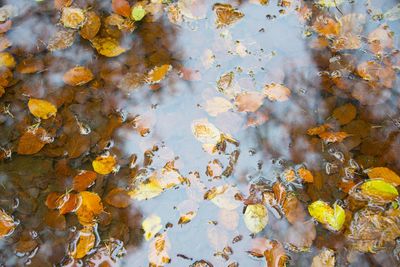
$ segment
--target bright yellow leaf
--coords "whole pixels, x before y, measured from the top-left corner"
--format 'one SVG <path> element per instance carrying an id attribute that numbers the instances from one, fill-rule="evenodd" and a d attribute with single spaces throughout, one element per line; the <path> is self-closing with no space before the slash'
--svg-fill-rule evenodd
<path id="1" fill-rule="evenodd" d="M 98 156 L 92 163 L 93 169 L 98 173 L 104 175 L 106 175 L 112 172 L 115 168 L 117 162 L 115 156 L 109 155 L 107 156 Z"/>
<path id="2" fill-rule="evenodd" d="M 28 103 L 28 107 L 32 115 L 39 118 L 46 119 L 47 119 L 52 116 L 55 116 L 57 109 L 53 104 L 45 100 L 31 98 Z"/>
<path id="3" fill-rule="evenodd" d="M 311 216 L 319 222 L 326 225 L 330 228 L 337 231 L 341 229 L 344 223 L 345 219 L 345 212 L 343 208 L 335 203 L 333 207 L 333 208 L 327 203 L 323 201 L 319 200 L 318 200 L 309 205 L 308 210 Z"/>
<path id="4" fill-rule="evenodd" d="M 361 185 L 361 193 L 370 197 L 373 199 L 378 200 L 385 200 L 390 201 L 395 199 L 399 196 L 397 189 L 391 184 L 380 179 L 372 179 L 365 182 Z"/>
<path id="5" fill-rule="evenodd" d="M 252 233 L 256 233 L 260 232 L 264 229 L 268 222 L 268 214 L 267 210 L 265 206 L 261 204 L 256 204 L 252 205 L 248 205 L 244 214 L 244 221 L 247 227 Z"/>
<path id="6" fill-rule="evenodd" d="M 78 259 L 85 257 L 90 250 L 94 247 L 95 243 L 95 235 L 94 235 L 92 227 L 84 227 L 83 229 L 79 231 L 79 237 L 75 250 L 71 253 L 73 258 Z"/>

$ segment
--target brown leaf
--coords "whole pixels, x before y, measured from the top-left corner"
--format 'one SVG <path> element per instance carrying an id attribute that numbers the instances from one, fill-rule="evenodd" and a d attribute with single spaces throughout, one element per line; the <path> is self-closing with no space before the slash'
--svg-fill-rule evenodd
<path id="1" fill-rule="evenodd" d="M 57 199 L 56 206 L 57 204 L 57 209 L 59 209 L 59 213 L 63 215 L 67 213 L 74 212 L 78 209 L 81 204 L 82 200 L 80 196 L 77 194 L 69 193 L 67 193 L 62 195 Z"/>
<path id="2" fill-rule="evenodd" d="M 69 136 L 66 146 L 69 158 L 77 158 L 81 156 L 83 154 L 90 149 L 90 137 L 86 135 L 82 135 L 78 133 L 76 133 Z"/>
<path id="3" fill-rule="evenodd" d="M 94 78 L 93 74 L 90 69 L 87 68 L 82 66 L 78 66 L 69 70 L 65 73 L 63 77 L 63 81 L 67 84 L 73 86 L 78 86 L 83 85 L 89 82 Z"/>
<path id="4" fill-rule="evenodd" d="M 42 128 L 38 128 L 33 130 L 29 130 L 22 135 L 19 141 L 17 152 L 19 154 L 25 155 L 29 155 L 34 154 L 38 152 L 43 148 L 45 144 L 49 142 L 49 139 L 48 139 L 46 130 Z"/>
<path id="5" fill-rule="evenodd" d="M 54 6 L 55 8 L 60 10 L 61 9 L 64 7 L 68 7 L 72 4 L 73 0 L 54 0 Z"/>
<path id="6" fill-rule="evenodd" d="M 29 58 L 25 59 L 18 64 L 16 70 L 21 73 L 24 74 L 30 74 L 42 71 L 44 68 L 44 64 L 42 60 L 38 58 Z"/>
<path id="7" fill-rule="evenodd" d="M 131 9 L 129 2 L 126 0 L 112 0 L 112 6 L 113 12 L 125 17 L 128 18 L 130 17 Z"/>
<path id="8" fill-rule="evenodd" d="M 89 40 L 93 39 L 96 36 L 100 29 L 101 25 L 101 21 L 99 16 L 93 11 L 90 11 L 86 14 L 87 18 L 85 23 L 82 27 L 79 32 L 82 38 Z"/>
<path id="9" fill-rule="evenodd" d="M 108 193 L 105 199 L 106 203 L 117 208 L 125 208 L 129 206 L 131 201 L 131 198 L 127 191 L 122 188 L 114 188 Z"/>
<path id="10" fill-rule="evenodd" d="M 51 192 L 47 197 L 45 203 L 46 206 L 50 209 L 56 209 L 58 207 L 58 203 L 57 202 L 59 198 L 60 198 L 62 194 L 58 192 Z"/>
<path id="11" fill-rule="evenodd" d="M 216 21 L 217 28 L 221 28 L 233 24 L 241 19 L 244 15 L 243 13 L 233 8 L 232 5 L 228 4 L 222 4 L 218 3 L 213 6 L 213 9 L 215 13 L 217 18 Z"/>
<path id="12" fill-rule="evenodd" d="M 64 230 L 66 227 L 66 220 L 64 215 L 59 214 L 59 212 L 58 211 L 48 210 L 44 218 L 44 223 L 48 226 L 55 229 L 60 230 Z"/>
<path id="13" fill-rule="evenodd" d="M 356 116 L 357 112 L 356 107 L 350 103 L 348 103 L 344 105 L 339 107 L 334 110 L 332 116 L 342 125 L 350 123 Z"/>
<path id="14" fill-rule="evenodd" d="M 78 192 L 86 190 L 89 187 L 93 184 L 97 177 L 97 176 L 96 172 L 83 170 L 84 171 L 80 171 L 73 179 L 73 189 Z"/>

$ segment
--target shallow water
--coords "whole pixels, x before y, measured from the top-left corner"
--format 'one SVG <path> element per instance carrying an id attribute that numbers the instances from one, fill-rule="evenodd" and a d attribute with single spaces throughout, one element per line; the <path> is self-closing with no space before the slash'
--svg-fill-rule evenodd
<path id="1" fill-rule="evenodd" d="M 163 1 L 142 2 L 148 13 L 132 32 L 108 25 L 106 18 L 114 11 L 110 1 L 73 1 L 72 6 L 96 12 L 103 23 L 97 36 L 114 38 L 127 51 L 116 57 L 104 57 L 74 29 L 75 38 L 71 47 L 49 51 L 48 45 L 52 36 L 65 28 L 52 1 L 8 0 L 0 3 L 13 6 L 12 27 L 3 35 L 13 44 L 3 50 L 14 56 L 17 66 L 5 66 L 14 73 L 0 99 L 0 146 L 4 152 L 0 156 L 0 207 L 15 220 L 15 230 L 0 240 L 0 263 L 6 266 L 152 266 L 274 266 L 310 266 L 313 261 L 319 266 L 314 257 L 326 248 L 334 252 L 337 266 L 395 266 L 399 264 L 400 219 L 397 196 L 383 203 L 370 199 L 357 199 L 349 188 L 361 184 L 369 178 L 364 171 L 373 167 L 387 167 L 400 175 L 399 81 L 399 19 L 386 13 L 399 1 L 337 1 L 337 7 L 320 7 L 309 1 L 270 1 L 265 6 L 256 1 L 225 1 L 245 16 L 220 28 L 216 27 L 215 1 Z M 73 260 L 73 246 L 77 244 L 77 232 L 84 227 L 73 211 L 61 216 L 66 219 L 64 224 L 52 226 L 46 199 L 51 192 L 72 192 L 72 180 L 79 170 L 93 170 L 92 162 L 105 152 L 115 156 L 119 167 L 109 174 L 98 174 L 94 183 L 87 190 L 101 197 L 104 210 L 89 227 L 96 239 L 85 257 Z M 105 199 L 114 187 L 131 193 L 155 173 L 162 184 L 178 172 L 181 180 L 164 187 L 162 192 L 148 200 L 130 199 L 126 208 L 119 208 Z M 337 202 L 346 212 L 346 221 L 339 231 L 335 231 L 310 217 L 307 207 L 318 199 L 332 205 Z M 212 153 L 193 132 L 193 125 L 206 120 L 234 141 L 218 140 Z M 45 129 L 51 140 L 36 153 L 20 154 L 21 137 L 26 131 L 38 127 Z M 262 204 L 268 211 L 268 223 L 262 231 L 252 234 L 244 221 L 246 205 Z M 81 86 L 67 85 L 63 79 L 65 72 L 78 65 L 93 71 L 93 80 Z M 47 119 L 37 119 L 28 108 L 28 101 L 33 98 L 47 100 L 57 107 L 57 114 Z M 329 123 L 328 133 L 346 132 L 348 136 L 343 140 L 324 140 L 323 135 L 309 135 L 306 130 Z M 159 216 L 161 227 L 156 235 L 145 241 L 142 222 L 153 215 Z M 153 67 L 170 64 L 172 69 L 161 81 L 150 84 L 146 79 Z M 236 191 L 222 194 L 218 203 L 205 197 L 206 191 L 219 186 L 232 186 Z M 44 67 L 33 73 L 21 73 L 23 59 L 38 58 Z M 168 16 L 170 6 L 181 8 L 181 21 L 172 21 Z M 231 85 L 217 89 L 220 77 L 232 71 Z M 275 100 L 266 92 L 265 85 L 281 84 Z M 298 169 L 308 169 L 314 177 L 310 183 L 300 176 Z M 193 211 L 195 215 L 187 224 L 178 224 L 180 216 Z M 337 108 L 350 103 L 357 113 L 348 110 L 338 115 Z M 325 32 L 316 25 L 320 19 L 325 26 L 330 18 L 333 26 Z M 367 60 L 377 64 L 364 72 L 359 65 Z M 154 248 L 156 240 L 164 240 L 167 248 L 158 251 Z M 373 226 L 357 221 L 357 216 L 372 218 Z M 279 182 L 283 189 L 284 197 L 273 195 Z M 246 92 L 256 93 L 256 97 L 239 101 Z M 297 200 L 287 207 L 285 201 L 289 195 Z M 391 228 L 383 227 L 382 217 L 388 218 Z M 290 169 L 297 175 L 289 180 L 285 174 Z M 271 249 L 271 240 L 278 241 L 278 248 Z M 171 260 L 161 265 L 161 254 Z M 217 97 L 226 102 L 211 103 Z M 376 36 L 370 33 L 383 26 Z M 168 163 L 173 166 L 172 170 L 164 167 Z M 353 237 L 361 231 L 361 237 Z M 346 43 L 340 48 L 339 41 Z"/>

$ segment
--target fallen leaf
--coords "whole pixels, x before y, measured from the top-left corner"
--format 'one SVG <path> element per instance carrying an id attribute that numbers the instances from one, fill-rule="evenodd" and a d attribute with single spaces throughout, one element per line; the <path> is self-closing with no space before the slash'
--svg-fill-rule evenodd
<path id="1" fill-rule="evenodd" d="M 238 111 L 243 112 L 254 112 L 258 110 L 262 105 L 265 97 L 262 93 L 251 91 L 253 92 L 245 92 L 240 94 L 236 96 L 235 103 L 238 109 Z"/>
<path id="2" fill-rule="evenodd" d="M 205 109 L 209 115 L 213 116 L 217 116 L 218 114 L 226 112 L 232 108 L 233 107 L 232 103 L 224 98 L 220 97 L 214 97 L 214 98 L 207 100 L 205 104 Z"/>
<path id="3" fill-rule="evenodd" d="M 83 10 L 79 8 L 63 7 L 60 22 L 62 23 L 64 27 L 69 28 L 76 29 L 80 28 L 83 24 L 85 20 L 85 14 Z"/>
<path id="4" fill-rule="evenodd" d="M 79 192 L 84 191 L 93 184 L 97 177 L 97 176 L 96 172 L 91 171 L 81 170 L 73 179 L 73 188 L 74 190 Z"/>
<path id="5" fill-rule="evenodd" d="M 332 127 L 328 124 L 324 124 L 313 128 L 308 129 L 307 132 L 308 135 L 318 135 L 327 131 L 327 130 L 331 128 Z"/>
<path id="6" fill-rule="evenodd" d="M 18 144 L 17 153 L 23 155 L 29 155 L 34 154 L 40 151 L 47 143 L 51 142 L 51 138 L 48 137 L 45 129 L 39 127 L 35 129 L 26 131 L 21 137 Z"/>
<path id="7" fill-rule="evenodd" d="M 78 86 L 83 85 L 89 82 L 94 78 L 93 74 L 90 69 L 87 68 L 82 66 L 78 66 L 69 70 L 64 74 L 63 79 L 64 83 L 65 83 L 72 86 Z"/>
<path id="8" fill-rule="evenodd" d="M 345 1 L 343 0 L 318 0 L 318 5 L 319 5 L 326 8 L 331 7 L 336 7 L 343 3 Z"/>
<path id="9" fill-rule="evenodd" d="M 180 225 L 189 223 L 196 215 L 196 212 L 192 211 L 190 211 L 180 216 L 178 223 L 179 225 L 180 223 Z"/>
<path id="10" fill-rule="evenodd" d="M 145 200 L 153 198 L 159 195 L 163 192 L 163 189 L 160 183 L 157 179 L 151 178 L 146 181 L 141 183 L 133 190 L 129 192 L 129 195 L 133 198 L 137 200 Z"/>
<path id="11" fill-rule="evenodd" d="M 89 11 L 88 13 L 87 11 L 86 17 L 87 17 L 85 22 L 81 28 L 79 32 L 82 38 L 89 40 L 93 39 L 96 36 L 100 29 L 101 25 L 101 21 L 99 16 L 93 11 Z"/>
<path id="12" fill-rule="evenodd" d="M 45 100 L 32 98 L 28 100 L 28 107 L 32 115 L 39 118 L 43 119 L 47 119 L 50 117 L 55 116 L 57 112 L 57 108 L 51 103 Z"/>
<path id="13" fill-rule="evenodd" d="M 168 73 L 172 68 L 172 66 L 168 64 L 164 64 L 164 65 L 154 67 L 153 69 L 149 71 L 145 79 L 147 83 L 152 84 L 158 83 L 162 81 L 166 76 Z"/>
<path id="14" fill-rule="evenodd" d="M 329 204 L 323 201 L 319 200 L 314 202 L 308 206 L 308 210 L 311 216 L 319 222 L 327 226 L 331 229 L 337 231 L 341 229 L 345 221 L 345 212 L 343 208 L 335 203 L 333 206 L 333 208 L 329 206 Z"/>
<path id="15" fill-rule="evenodd" d="M 71 256 L 76 259 L 80 259 L 86 256 L 93 247 L 94 247 L 95 243 L 95 235 L 94 235 L 92 227 L 84 227 L 80 232 L 79 230 L 77 243 L 74 250 L 71 252 Z"/>
<path id="16" fill-rule="evenodd" d="M 279 102 L 288 100 L 291 94 L 291 93 L 290 89 L 280 84 L 271 83 L 271 84 L 265 86 L 264 90 L 264 94 L 267 96 L 270 101 L 277 101 Z"/>
<path id="17" fill-rule="evenodd" d="M 131 8 L 129 2 L 126 0 L 112 0 L 112 11 L 122 16 L 129 18 L 131 12 Z"/>
<path id="18" fill-rule="evenodd" d="M 44 218 L 44 223 L 48 226 L 55 229 L 60 230 L 64 230 L 66 227 L 66 220 L 64 215 L 59 214 L 59 212 L 54 210 L 48 210 Z"/>
<path id="19" fill-rule="evenodd" d="M 98 174 L 106 175 L 110 173 L 115 169 L 117 161 L 116 162 L 116 157 L 112 155 L 101 155 L 103 156 L 99 156 L 92 162 L 92 166 L 95 172 L 100 173 Z"/>
<path id="20" fill-rule="evenodd" d="M 126 190 L 122 188 L 114 188 L 106 195 L 105 200 L 105 202 L 110 205 L 117 208 L 125 208 L 129 206 L 131 202 L 131 198 Z"/>
<path id="21" fill-rule="evenodd" d="M 372 52 L 376 54 L 382 53 L 393 48 L 394 44 L 393 36 L 394 34 L 390 29 L 388 25 L 384 24 L 383 24 L 370 33 L 369 32 L 368 39 L 369 47 Z"/>
<path id="22" fill-rule="evenodd" d="M 332 116 L 341 124 L 339 125 L 344 125 L 349 123 L 356 117 L 357 111 L 355 106 L 350 103 L 349 103 L 335 109 L 333 112 Z"/>
<path id="23" fill-rule="evenodd" d="M 372 179 L 363 183 L 360 188 L 361 188 L 361 194 L 363 194 L 375 200 L 391 201 L 395 200 L 398 196 L 399 194 L 396 188 L 391 184 L 380 179 Z"/>
<path id="24" fill-rule="evenodd" d="M 235 195 L 239 194 L 241 192 L 235 187 L 227 184 L 216 187 L 214 187 L 206 192 L 204 196 L 204 199 L 210 200 L 212 202 L 221 209 L 234 210 L 240 206 L 241 202 L 235 199 Z"/>
<path id="25" fill-rule="evenodd" d="M 146 10 L 139 4 L 134 6 L 131 11 L 131 18 L 135 21 L 141 21 L 144 17 L 146 14 Z"/>
<path id="26" fill-rule="evenodd" d="M 400 4 L 398 4 L 396 5 L 384 13 L 384 18 L 388 20 L 388 21 L 392 21 L 399 20 L 400 18 Z"/>
<path id="27" fill-rule="evenodd" d="M 384 167 L 377 167 L 373 168 L 365 170 L 365 171 L 370 179 L 383 179 L 383 180 L 396 186 L 399 186 L 400 184 L 400 177 L 393 171 L 388 168 Z"/>
<path id="28" fill-rule="evenodd" d="M 314 257 L 312 261 L 311 267 L 334 267 L 335 265 L 335 258 L 334 251 L 330 249 L 324 248 L 323 248 L 319 254 L 315 256 Z"/>
<path id="29" fill-rule="evenodd" d="M 303 167 L 301 169 L 300 167 L 297 171 L 298 174 L 302 180 L 308 183 L 313 183 L 314 179 L 313 174 L 307 169 Z"/>
<path id="30" fill-rule="evenodd" d="M 12 234 L 16 226 L 16 224 L 11 216 L 7 214 L 7 213 L 0 209 L 0 238 L 3 238 L 7 236 Z"/>
<path id="31" fill-rule="evenodd" d="M 80 206 L 82 202 L 82 199 L 80 195 L 71 193 L 65 193 L 58 198 L 56 202 L 57 209 L 58 209 L 60 214 L 63 215 L 71 212 L 75 212 Z"/>
<path id="32" fill-rule="evenodd" d="M 75 32 L 71 30 L 62 30 L 55 32 L 50 38 L 48 42 L 47 49 L 52 52 L 54 51 L 61 50 L 65 49 L 72 46 L 74 42 L 75 38 Z"/>
<path id="33" fill-rule="evenodd" d="M 168 250 L 169 251 L 171 246 L 169 240 L 167 236 L 167 233 L 163 233 L 159 235 L 158 235 L 151 241 L 149 246 L 150 248 L 148 256 L 148 259 L 150 263 L 150 266 L 163 266 L 171 262 L 171 260 L 168 254 Z"/>
<path id="34" fill-rule="evenodd" d="M 215 23 L 217 26 L 217 28 L 220 28 L 231 25 L 235 23 L 245 16 L 244 15 L 243 13 L 233 8 L 232 5 L 228 4 L 222 4 L 218 3 L 213 6 L 213 9 L 216 15 L 216 19 Z"/>
<path id="35" fill-rule="evenodd" d="M 39 72 L 43 70 L 44 69 L 44 65 L 43 60 L 42 60 L 38 58 L 29 58 L 25 59 L 19 63 L 16 69 L 19 72 L 23 74 L 30 74 Z"/>
<path id="36" fill-rule="evenodd" d="M 80 223 L 85 226 L 92 226 L 95 222 L 96 218 L 99 214 L 103 212 L 103 204 L 102 206 L 101 198 L 95 193 L 93 192 L 83 191 L 78 194 L 82 198 L 82 202 L 79 208 L 77 209 L 76 214 Z"/>
<path id="37" fill-rule="evenodd" d="M 200 119 L 193 121 L 191 125 L 193 135 L 194 135 L 197 140 L 204 144 L 210 144 L 214 145 L 221 141 L 221 135 L 222 133 L 212 124 L 206 119 Z"/>
<path id="38" fill-rule="evenodd" d="M 184 16 L 189 19 L 194 20 L 198 20 L 206 18 L 207 10 L 206 4 L 206 0 L 179 0 L 178 3 L 178 7 L 183 16 Z"/>
<path id="39" fill-rule="evenodd" d="M 331 18 L 320 15 L 315 20 L 313 24 L 313 29 L 319 34 L 326 37 L 331 37 L 336 36 L 339 34 L 340 30 L 340 25 L 338 22 Z"/>
<path id="40" fill-rule="evenodd" d="M 15 59 L 14 58 L 10 53 L 6 52 L 0 52 L 0 67 L 6 67 L 10 69 L 13 69 L 16 65 Z"/>
<path id="41" fill-rule="evenodd" d="M 267 263 L 267 266 L 276 267 L 286 267 L 288 262 L 289 258 L 286 254 L 285 250 L 282 244 L 279 242 L 275 240 L 270 240 L 268 243 L 268 247 L 263 253 Z"/>
<path id="42" fill-rule="evenodd" d="M 320 133 L 319 136 L 324 142 L 329 143 L 341 142 L 346 138 L 350 136 L 352 136 L 351 135 L 345 132 L 322 132 L 324 133 Z"/>
<path id="43" fill-rule="evenodd" d="M 50 209 L 56 209 L 58 207 L 58 203 L 57 202 L 59 198 L 60 198 L 62 194 L 58 192 L 51 192 L 47 197 L 45 203 L 46 206 Z"/>
<path id="44" fill-rule="evenodd" d="M 154 214 L 153 214 L 148 217 L 142 222 L 142 227 L 145 233 L 144 234 L 145 240 L 147 240 L 147 241 L 154 237 L 162 228 L 161 222 L 161 218 L 158 216 Z"/>
<path id="45" fill-rule="evenodd" d="M 255 204 L 253 205 L 248 205 L 246 208 L 244 215 L 244 221 L 247 227 L 252 233 L 256 233 L 260 232 L 264 229 L 268 222 L 268 214 L 267 210 L 265 206 L 261 204 Z"/>
<path id="46" fill-rule="evenodd" d="M 61 9 L 65 7 L 67 7 L 71 6 L 71 5 L 73 1 L 74 0 L 54 0 L 54 6 L 55 8 L 60 10 Z"/>
<path id="47" fill-rule="evenodd" d="M 117 40 L 110 37 L 106 37 L 104 38 L 100 37 L 96 37 L 90 40 L 92 45 L 97 51 L 100 54 L 107 57 L 114 57 L 118 56 L 126 51 L 126 49 L 120 46 L 119 42 Z"/>

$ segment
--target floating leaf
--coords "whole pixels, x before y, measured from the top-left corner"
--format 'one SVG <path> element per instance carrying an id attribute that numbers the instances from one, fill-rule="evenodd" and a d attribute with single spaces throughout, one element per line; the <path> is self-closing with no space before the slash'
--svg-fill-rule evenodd
<path id="1" fill-rule="evenodd" d="M 329 206 L 329 204 L 323 201 L 319 200 L 309 205 L 308 210 L 311 216 L 319 222 L 326 225 L 330 228 L 338 232 L 342 227 L 345 221 L 345 213 L 344 209 L 335 203 L 333 206 L 333 208 Z"/>
<path id="2" fill-rule="evenodd" d="M 400 177 L 393 171 L 388 168 L 384 167 L 377 167 L 373 168 L 365 170 L 365 171 L 370 179 L 375 179 L 380 178 L 389 183 L 391 183 L 396 186 L 399 186 L 400 184 Z"/>
<path id="3" fill-rule="evenodd" d="M 144 231 L 145 231 L 144 236 L 147 241 L 154 237 L 162 228 L 161 222 L 161 218 L 158 216 L 153 214 L 146 218 L 142 223 L 142 227 Z"/>
<path id="4" fill-rule="evenodd" d="M 262 93 L 251 91 L 253 92 L 245 92 L 240 94 L 236 96 L 235 103 L 238 109 L 238 111 L 243 112 L 254 112 L 258 110 L 262 105 L 265 97 Z"/>
<path id="5" fill-rule="evenodd" d="M 142 183 L 141 183 L 133 190 L 129 192 L 129 195 L 133 198 L 137 200 L 145 200 L 153 198 L 159 195 L 163 192 L 163 189 L 160 183 L 157 179 L 151 178 L 146 181 Z"/>
<path id="6" fill-rule="evenodd" d="M 131 9 L 129 2 L 126 0 L 112 0 L 112 8 L 113 12 L 122 16 L 129 18 Z"/>
<path id="7" fill-rule="evenodd" d="M 117 40 L 110 37 L 100 38 L 102 37 L 96 37 L 90 40 L 93 46 L 97 51 L 100 54 L 107 57 L 114 57 L 118 56 L 126 51 L 126 49 L 120 46 L 119 42 Z"/>
<path id="8" fill-rule="evenodd" d="M 80 28 L 83 24 L 85 20 L 85 15 L 83 10 L 79 8 L 76 8 L 66 7 L 62 9 L 62 13 L 60 21 L 63 25 L 64 27 L 69 28 L 76 29 Z"/>
<path id="9" fill-rule="evenodd" d="M 224 98 L 220 97 L 214 97 L 214 98 L 207 100 L 206 104 L 205 105 L 205 109 L 208 113 L 208 114 L 212 116 L 216 116 L 221 113 L 227 112 L 229 110 L 233 107 L 232 103 Z"/>
<path id="10" fill-rule="evenodd" d="M 79 191 L 84 191 L 93 184 L 97 177 L 97 176 L 96 172 L 83 170 L 84 171 L 80 171 L 73 179 L 73 189 L 76 191 L 81 192 Z"/>
<path id="11" fill-rule="evenodd" d="M 117 208 L 125 208 L 129 206 L 131 202 L 131 198 L 126 190 L 122 188 L 113 188 L 107 195 L 105 198 L 105 202 L 110 205 Z"/>
<path id="12" fill-rule="evenodd" d="M 190 211 L 180 216 L 178 223 L 179 224 L 186 224 L 190 222 L 196 215 L 196 212 L 192 211 Z"/>
<path id="13" fill-rule="evenodd" d="M 80 206 L 82 202 L 82 199 L 80 195 L 71 193 L 65 193 L 58 198 L 56 202 L 57 209 L 58 209 L 60 214 L 63 215 L 71 212 L 75 212 Z"/>
<path id="14" fill-rule="evenodd" d="M 98 174 L 106 175 L 114 171 L 117 162 L 115 156 L 111 155 L 101 155 L 103 156 L 98 156 L 92 163 L 93 168 L 95 172 L 100 173 Z"/>
<path id="15" fill-rule="evenodd" d="M 361 188 L 361 193 L 373 199 L 379 200 L 390 201 L 395 199 L 399 196 L 397 189 L 391 184 L 380 179 L 372 179 L 363 183 L 360 188 Z"/>
<path id="16" fill-rule="evenodd" d="M 67 84 L 73 86 L 78 86 L 83 85 L 89 82 L 94 78 L 93 74 L 90 69 L 87 68 L 82 66 L 78 66 L 69 70 L 65 73 L 63 77 L 63 81 Z"/>
<path id="17" fill-rule="evenodd" d="M 255 204 L 253 205 L 248 205 L 246 208 L 244 215 L 244 221 L 247 227 L 252 233 L 256 233 L 260 232 L 264 229 L 268 222 L 268 214 L 267 210 L 265 206 L 261 204 Z"/>
<path id="18" fill-rule="evenodd" d="M 137 5 L 133 7 L 131 11 L 131 18 L 136 21 L 141 21 L 144 17 L 146 15 L 146 11 L 141 5 Z"/>
<path id="19" fill-rule="evenodd" d="M 152 84 L 158 83 L 160 82 L 165 78 L 168 73 L 172 68 L 172 66 L 168 64 L 164 64 L 164 65 L 154 67 L 153 69 L 149 71 L 145 79 L 147 83 Z"/>
<path id="20" fill-rule="evenodd" d="M 277 101 L 279 102 L 288 100 L 291 93 L 290 89 L 280 84 L 271 83 L 271 84 L 265 86 L 264 90 L 264 94 L 267 96 L 270 101 Z"/>
<path id="21" fill-rule="evenodd" d="M 205 144 L 217 144 L 221 139 L 221 132 L 212 124 L 206 119 L 200 119 L 192 122 L 191 129 L 192 127 L 192 132 L 196 139 L 201 142 Z"/>
<path id="22" fill-rule="evenodd" d="M 51 103 L 45 100 L 31 98 L 28 102 L 28 107 L 32 115 L 36 117 L 44 119 L 48 119 L 50 117 L 55 116 L 57 112 L 57 108 Z"/>
<path id="23" fill-rule="evenodd" d="M 313 24 L 313 29 L 319 34 L 326 37 L 330 37 L 337 36 L 340 32 L 340 25 L 338 22 L 331 18 L 320 15 L 315 20 Z"/>
<path id="24" fill-rule="evenodd" d="M 34 154 L 40 151 L 45 145 L 45 144 L 50 142 L 51 140 L 47 135 L 47 133 L 45 129 L 39 127 L 35 129 L 26 131 L 21 137 L 18 144 L 17 153 L 23 155 L 29 155 Z"/>
<path id="25" fill-rule="evenodd" d="M 16 226 L 16 224 L 11 216 L 7 214 L 7 213 L 0 209 L 0 238 L 3 238 L 13 233 L 14 230 Z"/>
<path id="26" fill-rule="evenodd" d="M 103 212 L 103 206 L 101 200 L 101 199 L 96 193 L 85 191 L 78 193 L 82 200 L 82 202 L 80 206 L 76 212 L 79 221 L 82 225 L 87 226 L 92 226 L 95 222 L 96 217 L 101 213 Z"/>
<path id="27" fill-rule="evenodd" d="M 322 132 L 324 133 L 320 133 L 319 136 L 321 139 L 327 143 L 330 143 L 341 142 L 346 138 L 350 136 L 351 135 L 345 132 Z"/>
<path id="28" fill-rule="evenodd" d="M 218 3 L 213 6 L 213 9 L 215 13 L 217 18 L 216 21 L 217 28 L 220 28 L 234 24 L 236 22 L 241 19 L 244 15 L 243 13 L 233 8 L 232 5 L 228 4 L 222 4 Z"/>
<path id="29" fill-rule="evenodd" d="M 93 39 L 97 34 L 99 31 L 101 26 L 101 22 L 100 18 L 95 12 L 91 11 L 90 11 L 86 14 L 87 18 L 85 22 L 81 28 L 79 32 L 82 38 L 89 40 Z"/>
<path id="30" fill-rule="evenodd" d="M 314 179 L 313 174 L 312 175 L 311 171 L 307 170 L 308 169 L 301 167 L 303 168 L 299 168 L 297 171 L 298 174 L 302 180 L 308 183 L 313 183 Z"/>
<path id="31" fill-rule="evenodd" d="M 350 103 L 349 103 L 335 109 L 333 112 L 332 116 L 342 125 L 347 124 L 353 120 L 356 116 L 357 112 L 356 107 Z"/>
<path id="32" fill-rule="evenodd" d="M 10 69 L 13 69 L 16 65 L 15 59 L 14 58 L 10 53 L 6 52 L 0 52 L 0 67 L 6 67 Z"/>
<path id="33" fill-rule="evenodd" d="M 83 229 L 79 231 L 78 236 L 78 240 L 74 251 L 71 252 L 71 256 L 76 259 L 80 259 L 86 256 L 90 250 L 94 247 L 95 243 L 95 235 L 94 235 L 92 227 L 84 227 Z"/>
<path id="34" fill-rule="evenodd" d="M 330 249 L 324 248 L 318 255 L 314 256 L 313 260 L 312 261 L 311 267 L 334 267 L 335 265 L 335 258 L 334 251 Z"/>

